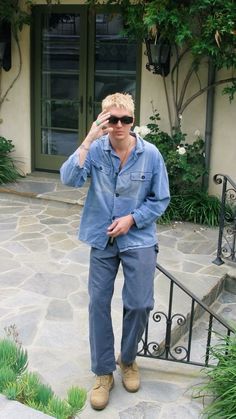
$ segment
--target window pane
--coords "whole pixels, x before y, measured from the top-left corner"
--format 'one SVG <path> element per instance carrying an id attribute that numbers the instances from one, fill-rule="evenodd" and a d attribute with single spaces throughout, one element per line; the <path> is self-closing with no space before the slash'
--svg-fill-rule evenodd
<path id="1" fill-rule="evenodd" d="M 95 93 L 96 101 L 102 101 L 103 98 L 109 94 L 117 92 L 123 92 L 130 93 L 133 97 L 135 100 L 135 95 L 136 81 L 135 76 L 131 77 L 124 75 L 123 77 L 118 75 L 116 76 L 108 75 L 104 76 L 98 76 L 96 77 L 95 88 Z"/>
<path id="2" fill-rule="evenodd" d="M 50 99 L 50 98 L 55 99 L 66 99 L 75 100 L 78 98 L 78 94 L 79 76 L 78 72 L 70 75 L 66 74 L 59 74 L 47 73 L 49 74 L 44 73 L 42 90 L 43 98 Z"/>
<path id="3" fill-rule="evenodd" d="M 43 103 L 42 124 L 43 126 L 74 129 L 78 129 L 78 103 L 72 102 L 66 103 L 62 103 L 54 101 Z"/>
<path id="4" fill-rule="evenodd" d="M 110 14 L 96 14 L 96 31 L 95 54 L 95 89 L 94 93 L 95 103 L 100 102 L 106 95 L 117 92 L 122 92 L 131 93 L 135 100 L 136 82 L 136 70 L 137 42 L 129 42 L 127 38 L 122 33 L 124 28 L 121 14 L 117 13 Z"/>
<path id="5" fill-rule="evenodd" d="M 78 70 L 79 66 L 79 44 L 80 22 L 80 15 L 60 14 L 44 15 L 44 24 L 42 34 L 43 45 L 42 50 L 43 57 L 42 61 L 43 65 L 43 70 Z"/>
<path id="6" fill-rule="evenodd" d="M 45 14 L 43 18 L 42 37 L 42 96 L 41 109 L 42 118 L 41 122 L 42 126 L 41 146 L 42 154 L 61 155 L 69 155 L 75 150 L 78 140 L 79 116 L 79 84 L 80 38 L 80 14 L 54 14 Z"/>
<path id="7" fill-rule="evenodd" d="M 43 129 L 42 132 L 42 151 L 41 149 L 42 154 L 55 155 L 69 155 L 73 153 L 77 146 L 78 136 L 77 132 L 68 132 L 64 131 L 47 129 Z"/>

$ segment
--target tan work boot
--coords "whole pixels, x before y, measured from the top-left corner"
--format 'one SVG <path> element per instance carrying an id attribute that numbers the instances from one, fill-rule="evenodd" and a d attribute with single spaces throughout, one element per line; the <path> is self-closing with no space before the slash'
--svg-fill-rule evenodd
<path id="1" fill-rule="evenodd" d="M 96 379 L 94 387 L 92 389 L 90 397 L 90 402 L 93 409 L 100 410 L 104 409 L 108 403 L 109 399 L 109 394 L 112 388 L 113 388 L 114 382 L 113 374 L 108 374 L 110 375 L 97 376 Z"/>
<path id="2" fill-rule="evenodd" d="M 117 364 L 119 365 L 121 369 L 122 379 L 123 384 L 125 388 L 128 392 L 137 392 L 139 389 L 140 385 L 140 381 L 139 370 L 136 362 L 135 361 L 131 364 L 125 365 L 121 360 L 121 356 L 119 356 L 117 360 Z"/>

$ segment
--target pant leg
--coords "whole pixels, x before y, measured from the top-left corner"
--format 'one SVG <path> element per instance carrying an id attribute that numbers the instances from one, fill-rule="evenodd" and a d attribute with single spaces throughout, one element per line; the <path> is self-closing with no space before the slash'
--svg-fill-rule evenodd
<path id="1" fill-rule="evenodd" d="M 108 245 L 105 250 L 91 249 L 90 258 L 89 283 L 89 294 L 90 298 L 89 309 L 89 331 L 91 358 L 91 370 L 97 375 L 103 375 L 108 374 L 116 369 L 114 350 L 114 339 L 111 316 L 111 302 L 114 290 L 114 282 L 120 264 L 119 253 L 115 242 L 113 246 Z"/>
<path id="2" fill-rule="evenodd" d="M 121 358 L 124 363 L 128 364 L 134 362 L 138 349 L 138 344 L 141 339 L 148 321 L 149 314 L 154 305 L 154 279 L 156 263 L 157 250 L 156 246 L 146 248 L 141 248 L 129 250 L 125 252 L 120 253 L 124 274 L 124 285 L 122 294 L 124 307 L 123 328 L 121 346 Z"/>

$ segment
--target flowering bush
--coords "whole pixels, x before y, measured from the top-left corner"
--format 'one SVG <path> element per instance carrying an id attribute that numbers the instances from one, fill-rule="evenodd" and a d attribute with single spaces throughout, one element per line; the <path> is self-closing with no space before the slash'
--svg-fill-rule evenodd
<path id="1" fill-rule="evenodd" d="M 136 126 L 133 131 L 137 134 L 139 134 L 142 138 L 146 137 L 146 135 L 150 133 L 150 129 L 145 125 L 141 126 Z"/>
<path id="2" fill-rule="evenodd" d="M 160 119 L 159 115 L 156 111 L 150 119 L 152 121 L 147 125 L 145 139 L 155 145 L 162 154 L 166 164 L 170 183 L 171 194 L 180 194 L 187 193 L 194 190 L 199 190 L 201 187 L 202 176 L 205 172 L 204 146 L 204 142 L 198 133 L 196 140 L 192 144 L 186 143 L 186 135 L 181 132 L 177 132 L 171 136 L 167 133 L 160 130 L 158 123 Z M 141 131 L 145 132 L 145 127 L 139 127 Z"/>
<path id="3" fill-rule="evenodd" d="M 157 147 L 163 156 L 164 160 L 166 164 L 170 182 L 171 202 L 165 213 L 158 222 L 169 223 L 173 221 L 186 221 L 203 224 L 210 226 L 214 226 L 218 225 L 220 207 L 221 203 L 217 197 L 209 195 L 202 187 L 202 177 L 205 173 L 204 142 L 200 135 L 200 131 L 196 130 L 194 134 L 196 138 L 192 144 L 186 143 L 186 135 L 179 131 L 175 133 L 171 136 L 167 133 L 160 130 L 158 123 L 160 119 L 159 115 L 156 111 L 150 119 L 151 121 L 147 126 L 135 127 L 135 131 Z M 232 210 L 228 207 L 229 215 Z"/>

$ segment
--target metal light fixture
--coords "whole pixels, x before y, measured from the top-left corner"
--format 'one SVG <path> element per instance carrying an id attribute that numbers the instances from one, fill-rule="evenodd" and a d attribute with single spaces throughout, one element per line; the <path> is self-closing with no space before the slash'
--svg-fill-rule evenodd
<path id="1" fill-rule="evenodd" d="M 170 59 L 171 47 L 169 41 L 165 40 L 160 37 L 154 40 L 155 39 L 147 38 L 145 39 L 146 49 L 146 53 L 148 58 L 148 62 L 145 67 L 154 74 L 159 74 L 165 77 L 169 74 L 170 68 Z"/>

